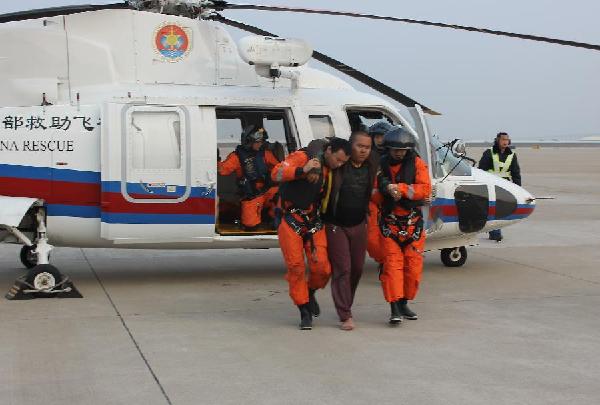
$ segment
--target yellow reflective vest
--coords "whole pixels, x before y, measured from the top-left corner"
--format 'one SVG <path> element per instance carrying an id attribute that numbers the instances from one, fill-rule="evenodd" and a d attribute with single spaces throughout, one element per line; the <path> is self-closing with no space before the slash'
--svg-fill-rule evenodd
<path id="1" fill-rule="evenodd" d="M 512 182 L 512 177 L 510 171 L 510 167 L 515 153 L 510 153 L 506 158 L 505 162 L 501 162 L 499 154 L 494 152 L 494 148 L 493 147 L 489 149 L 492 157 L 493 168 L 488 170 L 488 171 L 508 180 Z"/>

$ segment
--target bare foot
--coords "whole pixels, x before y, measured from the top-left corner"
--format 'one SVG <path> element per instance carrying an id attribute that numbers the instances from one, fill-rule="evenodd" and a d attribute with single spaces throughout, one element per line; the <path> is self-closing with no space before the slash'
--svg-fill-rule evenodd
<path id="1" fill-rule="evenodd" d="M 347 320 L 343 321 L 340 327 L 340 329 L 346 331 L 350 331 L 354 329 L 355 327 L 354 323 L 352 318 L 348 318 Z"/>

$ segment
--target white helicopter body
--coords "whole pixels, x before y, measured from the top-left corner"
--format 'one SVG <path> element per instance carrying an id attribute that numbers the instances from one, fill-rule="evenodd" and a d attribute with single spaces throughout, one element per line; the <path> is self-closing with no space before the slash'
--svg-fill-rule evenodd
<path id="1" fill-rule="evenodd" d="M 403 117 L 394 105 L 379 97 L 357 91 L 336 76 L 305 66 L 290 69 L 292 79 L 263 77 L 239 56 L 237 44 L 219 23 L 135 10 L 103 10 L 0 24 L 3 46 L 0 50 L 0 192 L 0 222 L 4 241 L 34 245 L 43 231 L 53 246 L 182 249 L 277 247 L 275 232 L 248 234 L 219 231 L 220 193 L 217 171 L 217 149 L 224 158 L 239 139 L 244 114 L 263 118 L 270 135 L 284 145 L 286 154 L 324 136 L 348 137 L 351 131 L 350 114 L 367 121 L 383 116 L 413 132 L 419 139 L 418 151 L 430 166 L 435 192 L 433 203 L 424 209 L 427 219 L 428 249 L 452 248 L 472 244 L 477 234 L 521 221 L 533 211 L 536 202 L 530 193 L 517 185 L 468 165 L 429 134 L 420 108 L 413 109 L 412 123 Z"/>

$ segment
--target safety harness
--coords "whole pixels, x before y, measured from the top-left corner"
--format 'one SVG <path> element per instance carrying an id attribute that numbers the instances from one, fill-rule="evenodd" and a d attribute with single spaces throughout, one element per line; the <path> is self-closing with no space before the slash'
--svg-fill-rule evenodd
<path id="1" fill-rule="evenodd" d="M 282 215 L 287 224 L 291 227 L 293 231 L 301 237 L 304 243 L 309 242 L 313 259 L 316 252 L 313 235 L 324 227 L 320 214 L 323 204 L 326 208 L 328 201 L 328 196 L 331 190 L 332 176 L 329 170 L 326 177 L 321 173 L 318 183 L 310 183 L 304 179 L 299 179 L 289 183 L 280 184 L 281 202 L 282 207 L 286 201 L 293 205 L 283 209 Z M 316 157 L 322 160 L 322 156 L 309 150 L 304 150 L 309 159 Z M 327 196 L 324 200 L 324 195 Z"/>
<path id="2" fill-rule="evenodd" d="M 262 149 L 257 152 L 251 151 L 241 145 L 236 148 L 236 152 L 238 156 L 242 170 L 242 177 L 238 181 L 238 186 L 245 199 L 252 199 L 265 193 L 269 188 L 271 184 L 271 180 L 268 168 L 265 161 L 265 150 Z M 263 186 L 259 189 L 257 187 L 257 182 L 263 182 Z"/>
<path id="3" fill-rule="evenodd" d="M 379 221 L 379 225 L 382 235 L 393 240 L 402 248 L 420 239 L 424 224 L 421 210 L 418 208 L 414 208 L 408 215 L 400 216 L 390 213 L 386 214 L 382 213 Z M 409 231 L 410 227 L 414 225 L 414 228 L 411 235 Z M 397 227 L 397 231 L 393 229 Z"/>
<path id="4" fill-rule="evenodd" d="M 284 216 L 285 221 L 292 229 L 295 233 L 302 237 L 303 243 L 309 242 L 310 246 L 311 252 L 314 255 L 316 251 L 313 235 L 324 228 L 318 210 L 312 210 L 312 212 L 307 212 L 297 208 L 290 208 L 285 211 Z M 295 213 L 300 219 L 300 220 L 294 215 Z"/>
<path id="5" fill-rule="evenodd" d="M 378 223 L 381 232 L 384 237 L 392 239 L 402 248 L 420 239 L 423 231 L 424 226 L 423 215 L 420 207 L 425 203 L 422 201 L 402 199 L 396 202 L 392 197 L 386 195 L 382 208 Z M 416 177 L 415 155 L 412 153 L 404 158 L 402 162 L 402 166 L 394 179 L 394 183 L 402 183 L 410 185 L 414 184 Z M 381 174 L 391 179 L 390 157 L 387 155 L 381 159 Z M 408 215 L 399 216 L 393 213 L 394 206 L 399 206 L 410 211 Z M 380 178 L 380 184 L 386 186 L 390 183 L 388 179 L 387 183 L 384 178 Z M 410 227 L 414 227 L 411 233 Z"/>

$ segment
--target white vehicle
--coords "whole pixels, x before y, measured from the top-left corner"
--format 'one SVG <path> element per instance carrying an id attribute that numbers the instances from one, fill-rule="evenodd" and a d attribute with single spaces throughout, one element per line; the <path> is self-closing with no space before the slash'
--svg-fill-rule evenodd
<path id="1" fill-rule="evenodd" d="M 413 117 L 403 117 L 392 103 L 380 97 L 357 91 L 341 79 L 305 65 L 313 53 L 306 42 L 269 37 L 245 37 L 238 46 L 223 26 L 224 17 L 219 22 L 160 13 L 166 10 L 184 10 L 187 14 L 216 17 L 214 12 L 200 7 L 199 2 L 163 1 L 136 2 L 137 8 L 104 6 L 64 8 L 0 16 L 0 35 L 3 39 L 0 61 L 0 239 L 9 243 L 22 243 L 21 261 L 30 269 L 26 279 L 33 292 L 60 292 L 59 274 L 48 263 L 52 246 L 170 249 L 277 248 L 276 230 L 267 228 L 249 233 L 238 227 L 239 203 L 233 178 L 217 176 L 217 155 L 226 156 L 238 142 L 243 127 L 249 123 L 261 123 L 284 156 L 316 139 L 328 136 L 348 137 L 353 126 L 385 120 L 409 129 L 419 140 L 418 151 L 430 167 L 435 193 L 433 204 L 424 208 L 428 234 L 427 249 L 442 249 L 442 258 L 447 265 L 462 265 L 466 259 L 465 246 L 474 243 L 477 234 L 521 221 L 533 212 L 536 200 L 522 187 L 470 166 L 458 141 L 445 145 L 429 134 L 423 112 L 433 112 L 397 92 L 397 100 L 409 106 Z M 366 82 L 390 96 L 395 91 L 367 76 Z"/>

